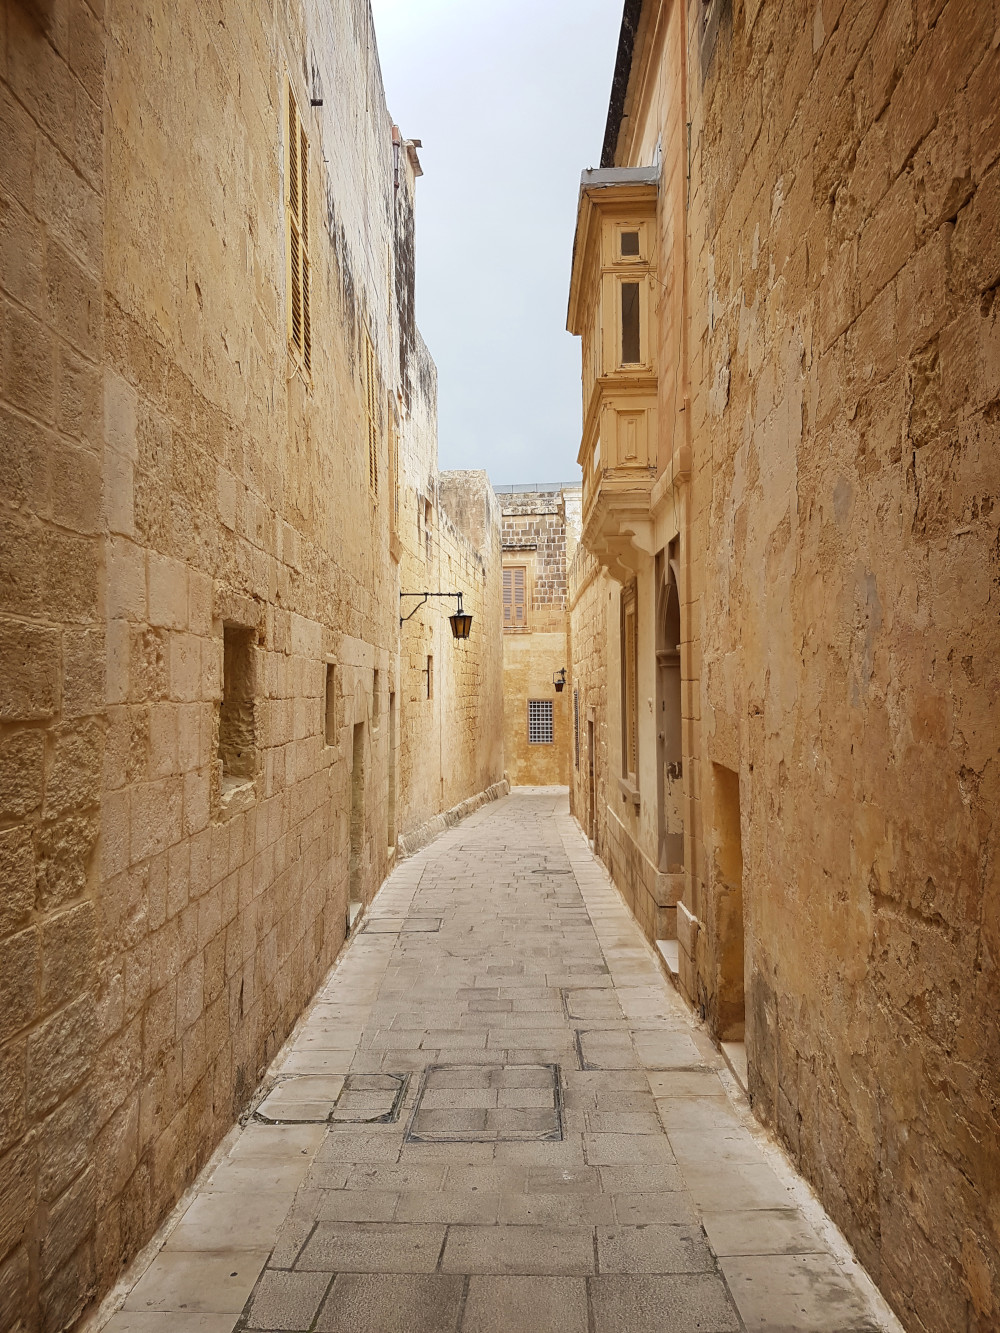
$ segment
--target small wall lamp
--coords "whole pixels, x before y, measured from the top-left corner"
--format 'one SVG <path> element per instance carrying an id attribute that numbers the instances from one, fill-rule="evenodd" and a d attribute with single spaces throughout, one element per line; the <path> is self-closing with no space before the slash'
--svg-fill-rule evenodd
<path id="1" fill-rule="evenodd" d="M 552 680 L 557 693 L 561 693 L 564 689 L 566 684 L 566 668 L 562 668 L 558 672 L 554 673 Z"/>
<path id="2" fill-rule="evenodd" d="M 428 592 L 414 593 L 400 592 L 400 598 L 409 597 L 417 597 L 421 599 L 411 612 L 406 616 L 400 616 L 400 625 L 410 618 L 432 597 L 457 597 L 457 609 L 449 618 L 454 639 L 468 639 L 470 634 L 472 619 L 471 613 L 465 612 L 463 606 L 463 592 Z"/>

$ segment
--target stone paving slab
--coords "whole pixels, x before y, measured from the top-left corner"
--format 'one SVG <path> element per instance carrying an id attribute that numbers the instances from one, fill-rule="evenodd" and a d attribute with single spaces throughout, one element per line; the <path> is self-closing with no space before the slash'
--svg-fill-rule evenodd
<path id="1" fill-rule="evenodd" d="M 183 1216 L 108 1326 L 112 1333 L 305 1333 L 745 1333 L 896 1333 L 898 1327 L 814 1202 L 737 1098 L 716 1050 L 664 978 L 657 961 L 567 812 L 564 793 L 533 789 L 485 807 L 396 869 L 271 1071 L 266 1097 L 230 1151 L 204 1178 Z"/>

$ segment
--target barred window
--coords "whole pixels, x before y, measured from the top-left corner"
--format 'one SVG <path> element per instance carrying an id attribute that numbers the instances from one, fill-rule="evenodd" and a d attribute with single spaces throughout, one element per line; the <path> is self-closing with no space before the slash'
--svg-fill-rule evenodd
<path id="1" fill-rule="evenodd" d="M 528 739 L 530 744 L 553 744 L 553 705 L 551 700 L 528 700 Z"/>

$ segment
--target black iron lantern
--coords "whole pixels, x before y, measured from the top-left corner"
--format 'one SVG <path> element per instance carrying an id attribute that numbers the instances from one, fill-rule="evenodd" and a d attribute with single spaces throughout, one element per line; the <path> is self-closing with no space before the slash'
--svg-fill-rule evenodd
<path id="1" fill-rule="evenodd" d="M 557 693 L 563 692 L 566 684 L 566 677 L 567 673 L 564 667 L 554 674 L 552 679 L 554 687 Z"/>
<path id="2" fill-rule="evenodd" d="M 464 611 L 462 600 L 462 593 L 457 593 L 458 603 L 456 612 L 449 617 L 454 639 L 469 639 L 472 620 L 472 614 Z"/>
<path id="3" fill-rule="evenodd" d="M 408 620 L 432 597 L 455 597 L 457 601 L 457 611 L 449 617 L 454 639 L 459 640 L 465 640 L 469 638 L 472 620 L 472 614 L 465 611 L 463 605 L 463 593 L 435 592 L 426 591 L 422 593 L 400 592 L 400 599 L 411 597 L 417 597 L 421 600 L 407 616 L 400 616 L 400 627 Z"/>

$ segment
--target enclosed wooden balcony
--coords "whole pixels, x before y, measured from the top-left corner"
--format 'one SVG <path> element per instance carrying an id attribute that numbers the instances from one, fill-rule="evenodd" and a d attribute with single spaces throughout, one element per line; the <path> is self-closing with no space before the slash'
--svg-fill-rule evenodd
<path id="1" fill-rule="evenodd" d="M 583 473 L 583 542 L 616 578 L 628 579 L 638 551 L 643 550 L 649 527 L 649 502 L 657 465 L 656 266 L 656 210 L 659 172 L 657 168 L 613 168 L 582 174 L 567 327 L 583 339 L 583 431 L 578 459 Z"/>

